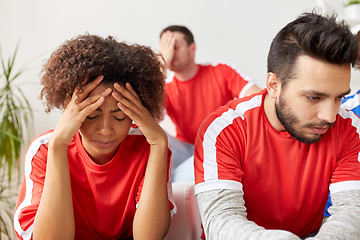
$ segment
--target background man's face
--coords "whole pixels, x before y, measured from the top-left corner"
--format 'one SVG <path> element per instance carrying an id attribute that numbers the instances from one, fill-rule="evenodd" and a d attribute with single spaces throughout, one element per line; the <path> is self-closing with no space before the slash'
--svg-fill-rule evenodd
<path id="1" fill-rule="evenodd" d="M 185 39 L 183 34 L 179 32 L 173 32 L 175 37 L 174 56 L 172 60 L 169 64 L 169 69 L 173 71 L 179 71 L 183 70 L 183 69 L 194 61 L 195 49 L 195 43 L 188 45 Z"/>

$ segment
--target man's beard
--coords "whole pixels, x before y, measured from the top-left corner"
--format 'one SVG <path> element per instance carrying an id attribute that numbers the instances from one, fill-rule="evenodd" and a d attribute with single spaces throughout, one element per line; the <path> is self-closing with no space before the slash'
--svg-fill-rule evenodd
<path id="1" fill-rule="evenodd" d="M 314 134 L 314 137 L 308 137 L 303 134 L 299 131 L 295 129 L 294 125 L 299 122 L 298 118 L 287 107 L 285 102 L 281 94 L 279 97 L 279 103 L 275 103 L 275 108 L 276 114 L 278 119 L 284 127 L 287 132 L 295 139 L 303 143 L 310 144 L 317 142 L 321 139 L 321 135 L 319 134 Z M 330 127 L 334 124 L 326 122 L 323 121 L 322 123 L 316 124 L 309 123 L 304 126 L 309 128 L 316 127 L 321 128 L 326 126 Z"/>

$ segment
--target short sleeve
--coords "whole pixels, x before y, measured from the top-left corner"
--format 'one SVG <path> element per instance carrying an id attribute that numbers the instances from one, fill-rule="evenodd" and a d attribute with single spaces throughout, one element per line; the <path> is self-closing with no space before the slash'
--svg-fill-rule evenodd
<path id="1" fill-rule="evenodd" d="M 44 185 L 47 159 L 47 143 L 50 135 L 44 135 L 33 141 L 25 155 L 24 178 L 20 190 L 15 210 L 14 221 L 14 226 L 17 236 L 22 239 L 32 239 L 32 228 L 39 205 Z"/>

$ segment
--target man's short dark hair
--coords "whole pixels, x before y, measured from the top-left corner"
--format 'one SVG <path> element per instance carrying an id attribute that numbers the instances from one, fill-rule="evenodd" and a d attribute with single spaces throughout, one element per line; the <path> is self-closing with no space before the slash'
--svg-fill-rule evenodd
<path id="1" fill-rule="evenodd" d="M 179 25 L 171 25 L 162 30 L 160 34 L 160 39 L 162 35 L 162 34 L 166 32 L 166 31 L 175 32 L 179 32 L 183 34 L 184 36 L 184 38 L 187 43 L 187 45 L 194 43 L 194 38 L 192 33 L 187 27 Z"/>
<path id="2" fill-rule="evenodd" d="M 297 60 L 300 55 L 306 55 L 327 63 L 342 65 L 345 64 L 351 64 L 354 68 L 357 64 L 358 48 L 357 41 L 347 25 L 343 21 L 336 23 L 336 15 L 328 16 L 323 16 L 313 12 L 311 13 L 305 13 L 301 15 L 295 20 L 286 25 L 275 37 L 271 44 L 267 62 L 268 72 L 275 73 L 283 85 L 290 79 L 294 77 L 294 66 Z"/>

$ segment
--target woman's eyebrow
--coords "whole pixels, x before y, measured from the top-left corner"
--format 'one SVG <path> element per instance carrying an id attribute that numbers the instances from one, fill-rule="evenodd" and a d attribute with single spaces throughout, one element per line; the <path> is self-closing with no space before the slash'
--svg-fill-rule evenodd
<path id="1" fill-rule="evenodd" d="M 122 112 L 121 109 L 116 109 L 111 111 L 109 112 L 111 113 Z"/>
<path id="2" fill-rule="evenodd" d="M 120 109 L 117 109 L 110 111 L 110 113 L 122 112 L 122 110 Z M 100 108 L 98 108 L 94 111 L 102 112 L 103 110 Z"/>

